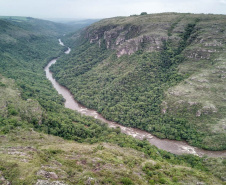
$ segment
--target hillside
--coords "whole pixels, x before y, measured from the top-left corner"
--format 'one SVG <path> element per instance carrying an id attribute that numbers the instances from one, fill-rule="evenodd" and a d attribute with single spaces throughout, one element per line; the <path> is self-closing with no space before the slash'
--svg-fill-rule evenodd
<path id="1" fill-rule="evenodd" d="M 99 184 L 160 184 L 195 184 L 199 183 L 210 184 L 223 184 L 225 179 L 225 159 L 221 158 L 200 158 L 192 155 L 176 156 L 152 146 L 147 142 L 136 140 L 129 136 L 120 133 L 120 130 L 110 129 L 92 119 L 80 115 L 73 111 L 67 110 L 62 107 L 58 106 L 58 111 L 52 111 L 57 114 L 51 114 L 47 111 L 35 100 L 29 99 L 23 100 L 14 80 L 0 76 L 0 146 L 0 184 L 34 184 L 38 185 L 45 184 Z M 56 135 L 59 127 L 62 132 L 57 135 L 67 138 L 73 138 L 79 142 L 45 134 L 49 132 Z M 72 135 L 72 128 L 76 131 Z M 58 128 L 54 127 L 57 122 Z"/>
<path id="2" fill-rule="evenodd" d="M 53 22 L 45 20 L 33 18 L 32 17 L 6 16 L 0 16 L 0 20 L 3 20 L 9 23 L 28 31 L 31 31 L 37 35 L 41 35 L 45 34 L 46 35 L 53 36 L 62 35 L 76 30 L 72 25 Z"/>
<path id="3" fill-rule="evenodd" d="M 0 20 L 1 27 L 0 28 L 0 55 L 1 59 L 0 66 L 0 154 L 0 184 L 72 184 L 77 183 L 84 184 L 86 183 L 131 184 L 178 183 L 185 184 L 189 182 L 196 184 L 197 182 L 218 184 L 222 184 L 225 177 L 224 170 L 225 159 L 200 158 L 192 155 L 184 156 L 176 156 L 167 152 L 158 149 L 145 141 L 139 141 L 123 134 L 121 134 L 119 129 L 110 129 L 98 121 L 91 118 L 83 116 L 73 111 L 64 108 L 62 98 L 54 89 L 46 78 L 44 73 L 43 68 L 51 58 L 58 56 L 63 53 L 64 49 L 58 46 L 57 39 L 60 34 L 57 30 L 53 31 L 52 26 L 39 28 L 39 30 L 46 29 L 37 33 L 30 26 L 30 21 L 26 26 L 26 21 L 21 24 L 15 24 L 10 21 L 4 20 Z M 60 136 L 61 138 L 49 135 L 49 134 Z M 173 177 L 169 174 L 177 172 Z M 44 20 L 43 25 L 47 25 Z M 217 171 L 214 166 L 218 166 Z"/>
<path id="4" fill-rule="evenodd" d="M 31 99 L 23 100 L 14 80 L 0 76 L 0 172 L 0 184 L 34 184 L 38 185 L 45 184 L 88 184 L 92 183 L 97 184 L 154 184 L 158 183 L 165 184 L 185 184 L 190 183 L 223 184 L 225 176 L 225 159 L 201 158 L 192 155 L 176 156 L 152 146 L 147 142 L 143 141 L 139 141 L 127 135 L 121 134 L 119 130 L 111 129 L 92 119 L 80 115 L 73 111 L 67 110 L 60 106 L 55 105 L 57 109 L 50 112 L 41 106 L 37 100 Z M 73 139 L 80 142 L 77 142 L 46 134 L 47 133 L 58 135 L 68 139 Z"/>
<path id="5" fill-rule="evenodd" d="M 56 79 L 73 93 L 76 100 L 88 107 L 96 110 L 106 118 L 127 126 L 143 129 L 161 138 L 165 138 L 188 141 L 192 145 L 211 150 L 226 150 L 226 141 L 225 118 L 226 112 L 225 99 L 225 72 L 226 24 L 224 15 L 187 14 L 166 13 L 137 16 L 119 17 L 101 20 L 78 33 L 70 34 L 62 40 L 72 47 L 71 54 L 62 58 L 52 68 Z"/>
<path id="6" fill-rule="evenodd" d="M 154 159 L 141 152 L 128 148 L 123 148 L 116 145 L 107 143 L 93 144 L 82 144 L 71 141 L 67 141 L 60 138 L 35 132 L 31 130 L 16 130 L 9 134 L 3 137 L 0 142 L 0 184 L 6 184 L 10 182 L 13 184 L 34 184 L 38 185 L 47 184 L 53 185 L 58 184 L 62 185 L 71 184 L 135 184 L 139 185 L 154 184 L 195 184 L 199 183 L 208 184 L 214 184 L 219 185 L 224 183 L 209 172 L 199 170 L 191 167 L 187 164 L 178 164 L 170 163 L 164 160 Z M 224 166 L 220 167 L 224 170 Z M 214 164 L 215 161 L 210 162 Z"/>
<path id="7" fill-rule="evenodd" d="M 225 158 L 217 158 L 201 157 L 190 155 L 175 155 L 159 149 L 151 145 L 146 141 L 141 141 L 121 133 L 119 128 L 113 129 L 108 127 L 99 121 L 92 118 L 84 116 L 74 111 L 64 108 L 62 96 L 57 93 L 45 76 L 44 67 L 50 59 L 61 55 L 66 48 L 59 47 L 58 40 L 61 32 L 51 26 L 44 26 L 47 22 L 38 20 L 39 24 L 44 24 L 36 30 L 44 30 L 36 32 L 30 22 L 26 23 L 27 19 L 20 24 L 19 22 L 15 24 L 7 20 L 0 20 L 0 117 L 0 184 L 37 184 L 35 185 L 45 184 L 157 184 L 224 184 L 225 178 Z"/>

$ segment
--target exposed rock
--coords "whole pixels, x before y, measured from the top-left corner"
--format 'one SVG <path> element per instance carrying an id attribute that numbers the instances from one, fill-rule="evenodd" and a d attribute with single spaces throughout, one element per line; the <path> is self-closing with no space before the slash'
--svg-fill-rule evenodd
<path id="1" fill-rule="evenodd" d="M 162 103 L 162 107 L 163 107 L 161 112 L 164 114 L 165 114 L 168 108 L 167 103 L 168 102 L 164 101 Z"/>
<path id="2" fill-rule="evenodd" d="M 158 50 L 161 46 L 162 44 L 162 40 L 166 40 L 168 39 L 167 35 L 164 35 L 154 31 L 156 29 L 162 29 L 167 25 L 163 24 L 162 25 L 158 24 L 152 24 L 150 29 L 145 29 L 140 26 L 132 25 L 122 25 L 114 26 L 96 27 L 95 29 L 91 28 L 88 28 L 84 31 L 86 32 L 85 36 L 89 41 L 91 43 L 97 43 L 100 47 L 102 43 L 102 39 L 103 40 L 107 49 L 115 49 L 117 52 L 117 56 L 119 57 L 123 55 L 130 55 L 141 49 L 143 49 L 150 52 Z M 141 35 L 140 36 L 140 31 L 145 32 Z M 141 45 L 145 43 L 145 48 Z"/>
<path id="3" fill-rule="evenodd" d="M 218 40 L 214 40 L 211 42 L 206 42 L 205 41 L 204 46 L 209 46 L 213 47 L 214 45 L 214 47 L 218 46 L 222 46 L 222 43 L 217 41 Z M 201 44 L 203 41 L 202 39 L 202 41 Z"/>
<path id="4" fill-rule="evenodd" d="M 207 114 L 216 113 L 217 112 L 217 108 L 212 104 L 208 104 L 210 105 L 207 105 L 203 107 L 202 108 L 202 109 L 197 111 L 196 116 L 197 117 L 198 117 L 202 114 Z"/>
<path id="5" fill-rule="evenodd" d="M 196 117 L 200 117 L 201 115 L 201 111 L 199 109 L 196 114 Z"/>
<path id="6" fill-rule="evenodd" d="M 205 185 L 205 183 L 203 182 L 197 182 L 196 185 Z"/>
<path id="7" fill-rule="evenodd" d="M 188 102 L 188 104 L 191 106 L 199 104 L 196 102 Z"/>
<path id="8" fill-rule="evenodd" d="M 203 83 L 207 83 L 210 82 L 206 79 L 200 79 L 196 81 Z"/>
<path id="9" fill-rule="evenodd" d="M 144 35 L 142 36 L 141 36 L 127 40 L 118 47 L 117 48 L 117 56 L 119 57 L 126 54 L 129 55 L 130 55 L 141 49 L 145 49 L 145 50 L 150 52 L 158 50 L 161 46 L 162 44 L 162 40 L 167 40 L 167 37 L 159 37 L 158 35 L 154 35 L 148 36 L 149 35 Z M 147 44 L 146 48 L 142 48 L 142 44 L 145 43 Z"/>
<path id="10" fill-rule="evenodd" d="M 66 183 L 58 181 L 52 181 L 52 182 L 48 180 L 38 180 L 36 184 L 37 185 L 68 185 Z"/>
<path id="11" fill-rule="evenodd" d="M 94 183 L 95 181 L 95 179 L 91 177 L 88 177 L 87 181 L 86 182 L 87 185 L 90 185 Z"/>
<path id="12" fill-rule="evenodd" d="M 184 93 L 180 91 L 174 90 L 175 91 L 170 91 L 169 94 L 176 96 L 181 96 L 185 94 L 186 93 Z"/>
<path id="13" fill-rule="evenodd" d="M 30 160 L 24 159 L 20 159 L 21 162 L 28 163 L 29 161 Z"/>
<path id="14" fill-rule="evenodd" d="M 104 32 L 104 37 L 107 49 L 109 49 L 111 46 L 112 41 L 113 43 L 112 38 L 113 40 L 116 39 L 120 34 L 120 33 L 124 28 L 123 26 L 119 26 L 115 28 Z M 122 35 L 121 36 L 122 38 Z M 125 40 L 125 37 L 124 38 Z M 123 38 L 122 39 L 123 41 Z"/>
<path id="15" fill-rule="evenodd" d="M 54 172 L 49 172 L 48 174 L 49 178 L 54 179 L 58 179 L 58 177 L 56 173 Z M 48 177 L 47 176 L 47 178 L 48 178 Z"/>
<path id="16" fill-rule="evenodd" d="M 22 156 L 27 156 L 27 154 L 23 152 L 15 151 L 11 151 L 13 152 L 8 152 L 9 155 L 13 155 Z"/>
<path id="17" fill-rule="evenodd" d="M 54 172 L 49 172 L 42 170 L 38 171 L 37 174 L 38 176 L 42 176 L 49 179 L 49 178 L 52 179 L 58 179 L 58 175 Z"/>
<path id="18" fill-rule="evenodd" d="M 5 179 L 4 175 L 3 177 L 1 170 L 0 173 L 0 184 L 3 185 L 11 185 L 11 183 Z"/>
<path id="19" fill-rule="evenodd" d="M 181 104 L 185 102 L 184 100 L 178 100 L 178 101 L 174 103 L 178 104 Z"/>
<path id="20" fill-rule="evenodd" d="M 208 105 L 207 105 L 202 108 L 202 112 L 205 114 L 213 113 L 217 112 L 217 108 L 212 104 Z"/>
<path id="21" fill-rule="evenodd" d="M 162 109 L 162 113 L 165 114 L 166 113 L 166 109 Z"/>
<path id="22" fill-rule="evenodd" d="M 119 36 L 117 38 L 115 42 L 116 47 L 117 46 L 124 42 L 126 39 L 125 37 L 128 32 L 129 31 L 124 31 L 126 32 L 121 32 Z"/>

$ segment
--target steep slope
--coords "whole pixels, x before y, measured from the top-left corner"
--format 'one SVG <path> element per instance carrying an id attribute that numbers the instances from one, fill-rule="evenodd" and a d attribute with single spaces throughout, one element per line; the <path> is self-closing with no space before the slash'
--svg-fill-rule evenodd
<path id="1" fill-rule="evenodd" d="M 207 149 L 218 150 L 226 149 L 225 113 L 226 109 L 224 102 L 225 97 L 224 88 L 226 81 L 224 75 L 226 24 L 224 15 L 206 15 L 167 13 L 138 16 L 119 17 L 103 20 L 90 26 L 79 33 L 67 37 L 63 40 L 73 47 L 72 54 L 61 59 L 52 69 L 59 82 L 69 88 L 79 102 L 96 110 L 109 120 L 113 120 L 127 126 L 135 127 L 146 130 L 161 138 L 165 138 L 181 140 L 186 140 L 193 145 Z"/>
<path id="2" fill-rule="evenodd" d="M 0 20 L 0 73 L 8 77 L 15 79 L 17 84 L 26 91 L 21 95 L 25 98 L 41 98 L 47 101 L 50 96 L 54 97 L 58 102 L 62 102 L 62 100 L 53 89 L 44 87 L 43 83 L 51 87 L 50 83 L 46 80 L 44 75 L 43 68 L 51 57 L 56 56 L 63 52 L 62 47 L 58 46 L 57 38 L 60 34 L 55 30 L 54 32 L 51 27 L 46 27 L 45 30 L 33 31 L 33 28 L 29 22 L 25 27 L 27 21 L 21 22 L 22 26 L 18 26 L 14 24 L 10 21 Z M 43 24 L 46 25 L 45 20 Z"/>
<path id="3" fill-rule="evenodd" d="M 26 17 L 8 16 L 0 16 L 0 19 L 8 22 L 25 30 L 30 31 L 38 35 L 49 35 L 56 36 L 60 34 L 61 35 L 74 31 L 76 30 L 72 27 L 72 26 L 64 24 L 52 22 L 50 21 L 40 19 L 36 19 L 31 17 Z"/>
<path id="4" fill-rule="evenodd" d="M 51 114 L 51 119 L 48 112 L 40 106 L 38 102 L 32 99 L 24 100 L 21 97 L 21 92 L 18 90 L 14 80 L 0 76 L 0 180 L 0 184 L 86 184 L 154 184 L 158 183 L 165 184 L 187 184 L 188 182 L 194 184 L 200 183 L 215 184 L 222 184 L 225 176 L 225 160 L 221 159 L 201 158 L 190 155 L 186 156 L 178 156 L 159 150 L 143 141 L 138 141 L 124 134 L 120 134 L 119 130 L 112 129 L 102 126 L 91 119 L 79 115 L 72 111 L 64 111 L 64 115 L 71 115 L 63 118 L 63 114 L 58 112 L 57 115 Z M 63 138 L 45 134 L 45 127 L 51 133 L 56 134 L 58 130 L 54 126 L 60 118 L 61 126 L 58 122 L 58 127 L 64 132 L 63 136 L 67 138 L 73 138 L 77 140 L 86 142 L 80 143 L 73 141 L 64 140 Z M 70 124 L 69 116 L 74 119 L 73 124 Z M 72 133 L 73 125 L 76 132 Z M 218 170 L 214 169 L 217 164 Z M 46 120 L 48 116 L 48 123 Z"/>
<path id="5" fill-rule="evenodd" d="M 206 158 L 201 158 L 191 155 L 176 156 L 165 151 L 160 150 L 155 147 L 150 145 L 147 141 L 140 141 L 124 134 L 120 133 L 120 129 L 112 129 L 100 122 L 92 118 L 83 116 L 71 110 L 64 108 L 62 98 L 54 89 L 46 78 L 43 69 L 49 59 L 58 56 L 63 52 L 57 42 L 57 35 L 51 34 L 51 28 L 47 28 L 42 32 L 36 33 L 29 29 L 13 24 L 9 21 L 0 21 L 0 58 L 0 150 L 0 184 L 104 184 L 186 184 L 190 183 L 197 184 L 223 184 L 225 179 L 225 159 L 221 158 L 216 159 Z"/>
<path id="6" fill-rule="evenodd" d="M 101 19 L 59 19 L 55 18 L 57 19 L 50 19 L 50 21 L 59 22 L 57 23 L 62 23 L 71 27 L 71 32 L 75 32 L 75 31 L 86 27 L 94 23 L 99 21 Z"/>
<path id="7" fill-rule="evenodd" d="M 164 160 L 154 159 L 149 157 L 143 153 L 129 148 L 122 148 L 114 144 L 105 143 L 93 144 L 82 144 L 71 141 L 67 141 L 55 136 L 48 135 L 29 130 L 17 130 L 3 137 L 0 142 L 0 184 L 6 184 L 10 182 L 13 184 L 34 184 L 39 185 L 44 184 L 48 184 L 52 185 L 57 184 L 117 184 L 135 184 L 139 185 L 154 184 L 214 184 L 219 185 L 224 183 L 210 173 L 193 168 L 186 164 L 176 164 L 170 163 Z"/>

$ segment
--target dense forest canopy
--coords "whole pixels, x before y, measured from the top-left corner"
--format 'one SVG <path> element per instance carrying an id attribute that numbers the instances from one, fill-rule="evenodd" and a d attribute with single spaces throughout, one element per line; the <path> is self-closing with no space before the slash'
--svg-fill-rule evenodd
<path id="1" fill-rule="evenodd" d="M 224 76 L 225 70 L 223 66 L 225 62 L 225 32 L 226 24 L 224 15 L 206 15 L 166 13 L 164 14 L 154 14 L 138 16 L 120 17 L 102 20 L 88 27 L 80 33 L 70 34 L 62 39 L 72 47 L 72 54 L 61 59 L 58 63 L 52 67 L 56 79 L 70 90 L 78 101 L 88 107 L 96 110 L 106 118 L 117 122 L 123 125 L 142 129 L 152 133 L 161 138 L 165 138 L 188 141 L 190 144 L 207 149 L 218 150 L 226 150 L 226 134 L 224 121 L 225 119 L 226 107 L 224 103 L 225 95 L 224 87 L 226 82 Z"/>
<path id="2" fill-rule="evenodd" d="M 58 94 L 46 77 L 43 69 L 51 59 L 62 55 L 66 48 L 58 45 L 58 38 L 64 33 L 69 33 L 71 28 L 66 29 L 55 23 L 30 18 L 16 17 L 10 20 L 0 20 L 0 157 L 0 184 L 38 184 L 42 183 L 53 184 L 85 184 L 89 183 L 108 184 L 174 184 L 199 183 L 222 184 L 225 177 L 225 158 L 219 158 L 215 159 L 190 155 L 184 155 L 178 156 L 156 148 L 145 141 L 141 141 L 121 133 L 119 128 L 115 129 L 109 128 L 103 123 L 90 117 L 83 116 L 74 111 L 64 108 L 62 96 Z M 171 56 L 171 44 L 166 41 L 161 52 L 147 53 L 138 50 L 135 55 L 118 57 L 111 51 L 85 41 L 72 55 L 71 61 L 78 61 L 79 65 L 74 66 L 80 69 L 73 76 L 72 72 L 68 72 L 72 64 L 68 63 L 69 58 L 65 58 L 68 64 L 64 68 L 73 82 L 80 83 L 79 79 L 75 80 L 77 76 L 87 74 L 102 61 L 110 56 L 111 61 L 124 65 L 116 79 L 116 69 L 107 75 L 99 76 L 98 80 L 104 79 L 103 87 L 108 87 L 112 94 L 103 96 L 108 100 L 115 99 L 116 102 L 121 102 L 120 98 L 123 98 L 122 108 L 130 101 L 136 107 L 142 107 L 144 113 L 151 111 L 145 108 L 145 96 L 150 97 L 150 101 L 155 103 L 152 107 L 153 115 L 158 117 L 160 108 L 159 104 L 163 97 L 163 90 L 177 84 L 186 77 L 177 73 L 176 67 L 182 60 L 180 56 L 181 51 L 175 50 Z M 157 120 L 161 123 L 161 119 L 172 119 L 172 122 L 177 123 L 179 128 L 187 124 L 186 119 L 160 116 Z M 143 78 L 144 83 L 140 85 L 134 93 L 139 93 L 134 96 L 132 78 L 135 86 L 139 84 L 136 78 Z M 153 69 L 148 77 L 143 74 L 139 76 L 140 71 L 150 69 L 151 65 Z M 119 119 L 116 111 L 123 109 L 111 109 L 113 117 L 110 119 Z M 121 86 L 116 85 L 111 89 L 108 83 L 114 81 Z M 142 122 L 134 120 L 133 124 L 138 127 L 142 126 Z M 156 77 L 157 82 L 161 84 L 161 88 L 156 85 L 152 77 Z M 123 113 L 119 121 L 129 119 Z M 141 97 L 140 95 L 146 89 L 152 90 Z M 105 102 L 102 101 L 103 105 L 99 112 L 105 111 Z M 182 44 L 189 44 L 186 35 Z M 93 101 L 89 97 L 90 106 L 95 108 Z M 189 30 L 192 25 L 187 28 L 188 38 L 192 34 Z M 152 80 L 152 89 L 148 85 L 147 80 Z M 107 66 L 100 66 L 104 71 L 108 70 Z M 90 81 L 97 78 L 90 74 Z M 139 117 L 140 113 L 130 112 Z M 109 101 L 109 105 L 115 105 L 113 101 Z M 84 84 L 91 85 L 85 79 Z M 191 130 L 192 133 L 196 135 L 196 130 Z M 136 99 L 142 100 L 138 105 Z M 75 38 L 75 34 L 67 34 Z M 128 91 L 126 95 L 117 93 L 126 93 L 125 89 Z M 166 70 L 166 63 L 170 71 Z M 131 68 L 131 73 L 126 70 Z M 113 91 L 114 87 L 119 92 Z M 71 38 L 71 44 L 75 41 Z M 84 51 L 89 51 L 85 55 Z M 120 75 L 125 72 L 125 76 Z M 132 72 L 136 69 L 137 73 Z M 95 95 L 98 92 L 96 88 Z M 117 99 L 114 94 L 118 95 Z M 62 79 L 58 77 L 62 83 Z"/>

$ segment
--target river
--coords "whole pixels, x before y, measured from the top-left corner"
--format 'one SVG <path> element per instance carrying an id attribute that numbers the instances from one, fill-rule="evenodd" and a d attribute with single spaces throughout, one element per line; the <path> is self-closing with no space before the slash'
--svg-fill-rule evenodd
<path id="1" fill-rule="evenodd" d="M 75 110 L 86 116 L 91 116 L 102 121 L 106 123 L 111 127 L 119 127 L 121 128 L 121 132 L 134 137 L 141 140 L 145 138 L 150 142 L 150 144 L 154 145 L 159 148 L 165 150 L 174 154 L 192 154 L 200 156 L 206 155 L 212 157 L 226 157 L 226 151 L 211 151 L 200 149 L 196 147 L 191 146 L 187 143 L 188 142 L 165 139 L 160 139 L 145 131 L 133 128 L 123 126 L 111 121 L 107 120 L 100 115 L 97 111 L 89 109 L 78 103 L 73 97 L 73 96 L 68 89 L 62 86 L 53 78 L 52 73 L 49 69 L 51 65 L 55 64 L 57 62 L 57 58 L 52 60 L 51 60 L 45 68 L 46 76 L 51 82 L 54 87 L 58 92 L 60 94 L 64 97 L 65 101 L 65 107 L 70 109 Z M 69 47 L 65 53 L 65 54 L 69 54 L 71 50 Z M 59 39 L 59 44 L 63 46 L 65 46 L 63 42 Z"/>

